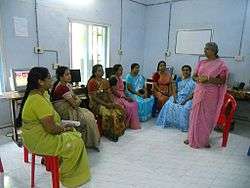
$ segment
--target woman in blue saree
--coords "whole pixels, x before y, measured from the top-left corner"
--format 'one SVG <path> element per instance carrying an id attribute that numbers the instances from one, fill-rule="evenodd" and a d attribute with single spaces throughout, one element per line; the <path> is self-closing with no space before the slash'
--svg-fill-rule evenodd
<path id="1" fill-rule="evenodd" d="M 141 122 L 146 121 L 151 118 L 152 114 L 152 108 L 154 103 L 154 99 L 153 96 L 148 97 L 147 94 L 147 92 L 145 88 L 145 78 L 141 75 L 139 73 L 139 68 L 140 68 L 139 64 L 135 63 L 134 62 L 131 66 L 131 71 L 126 77 L 126 94 L 130 97 L 135 101 L 137 101 L 138 105 L 138 109 L 139 119 Z"/>
<path id="2" fill-rule="evenodd" d="M 188 65 L 184 65 L 182 68 L 182 76 L 183 74 L 182 80 L 178 82 L 178 87 L 177 93 L 170 97 L 161 110 L 157 119 L 156 124 L 158 126 L 163 127 L 161 128 L 170 127 L 175 127 L 179 129 L 184 132 L 188 131 L 189 113 L 191 109 L 192 105 L 192 100 L 193 92 L 195 87 L 195 83 L 192 78 L 191 75 L 191 67 Z"/>

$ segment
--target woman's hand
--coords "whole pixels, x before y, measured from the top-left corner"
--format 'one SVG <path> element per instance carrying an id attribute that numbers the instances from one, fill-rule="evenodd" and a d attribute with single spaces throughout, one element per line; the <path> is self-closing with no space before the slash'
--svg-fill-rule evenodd
<path id="1" fill-rule="evenodd" d="M 109 109 L 113 109 L 115 106 L 115 104 L 113 103 L 107 103 L 106 107 Z"/>
<path id="2" fill-rule="evenodd" d="M 200 83 L 204 83 L 208 82 L 209 78 L 208 80 L 208 76 L 202 75 L 198 77 L 198 82 Z"/>
<path id="3" fill-rule="evenodd" d="M 69 132 L 67 131 L 71 132 L 74 131 L 74 127 L 70 126 L 66 127 L 64 127 L 64 132 Z"/>
<path id="4" fill-rule="evenodd" d="M 130 102 L 133 102 L 133 99 L 129 97 L 126 96 L 124 97 L 125 99 L 126 100 Z"/>
<path id="5" fill-rule="evenodd" d="M 63 124 L 62 126 L 64 130 L 64 132 L 69 131 L 73 131 L 74 129 L 74 125 L 70 123 L 65 123 L 67 124 Z"/>
<path id="6" fill-rule="evenodd" d="M 186 100 L 182 102 L 181 105 L 185 105 L 187 101 L 188 100 Z"/>

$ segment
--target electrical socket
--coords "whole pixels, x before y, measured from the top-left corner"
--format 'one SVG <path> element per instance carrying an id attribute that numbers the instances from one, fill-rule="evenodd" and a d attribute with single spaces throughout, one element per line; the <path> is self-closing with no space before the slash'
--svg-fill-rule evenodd
<path id="1" fill-rule="evenodd" d="M 55 71 L 59 66 L 59 64 L 55 63 L 54 64 L 53 62 L 52 67 Z"/>
<path id="2" fill-rule="evenodd" d="M 234 57 L 235 61 L 238 62 L 242 62 L 244 58 L 243 56 L 239 55 L 238 55 Z"/>
<path id="3" fill-rule="evenodd" d="M 34 53 L 39 54 L 43 54 L 44 52 L 44 50 L 40 47 L 34 47 Z"/>
<path id="4" fill-rule="evenodd" d="M 118 55 L 123 55 L 123 52 L 120 48 L 118 51 Z"/>
<path id="5" fill-rule="evenodd" d="M 168 57 L 172 56 L 171 55 L 171 54 L 170 50 L 166 50 L 165 52 L 165 56 Z"/>

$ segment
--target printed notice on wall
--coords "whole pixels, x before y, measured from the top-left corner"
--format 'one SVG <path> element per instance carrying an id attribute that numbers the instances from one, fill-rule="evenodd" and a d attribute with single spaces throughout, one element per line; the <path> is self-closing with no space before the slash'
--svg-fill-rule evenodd
<path id="1" fill-rule="evenodd" d="M 15 35 L 19 37 L 28 37 L 28 22 L 26 18 L 16 17 L 13 18 L 15 33 Z"/>

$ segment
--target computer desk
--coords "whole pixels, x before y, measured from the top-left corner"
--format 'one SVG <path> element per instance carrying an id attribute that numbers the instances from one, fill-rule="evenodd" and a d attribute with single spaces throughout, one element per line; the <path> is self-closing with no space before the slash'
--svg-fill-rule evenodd
<path id="1" fill-rule="evenodd" d="M 15 143 L 20 147 L 22 144 L 20 138 L 19 140 L 18 130 L 16 126 L 16 117 L 17 119 L 16 111 L 16 107 L 18 103 L 18 101 L 21 101 L 24 95 L 24 93 L 15 91 L 10 91 L 8 92 L 4 92 L 0 94 L 0 99 L 7 100 L 11 103 L 11 115 L 12 125 L 9 127 L 13 127 L 13 133 L 12 138 Z M 1 128 L 0 129 L 2 129 L 10 126 L 6 126 Z"/>

